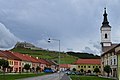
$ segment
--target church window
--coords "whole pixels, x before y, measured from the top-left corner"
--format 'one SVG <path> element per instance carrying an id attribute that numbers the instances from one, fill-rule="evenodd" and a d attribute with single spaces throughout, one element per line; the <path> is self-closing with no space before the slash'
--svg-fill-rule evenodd
<path id="1" fill-rule="evenodd" d="M 111 66 L 112 64 L 112 58 L 111 60 Z"/>
<path id="2" fill-rule="evenodd" d="M 107 34 L 105 34 L 105 38 L 107 39 Z"/>
<path id="3" fill-rule="evenodd" d="M 114 59 L 114 66 L 116 63 L 116 59 Z"/>

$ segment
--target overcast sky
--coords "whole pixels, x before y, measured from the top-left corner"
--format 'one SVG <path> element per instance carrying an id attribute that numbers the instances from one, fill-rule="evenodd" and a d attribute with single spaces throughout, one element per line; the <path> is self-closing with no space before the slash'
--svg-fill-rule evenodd
<path id="1" fill-rule="evenodd" d="M 100 55 L 100 28 L 102 24 L 103 18 L 104 7 L 107 6 L 108 20 L 109 21 L 111 26 L 112 26 L 112 41 L 115 42 L 119 43 L 120 41 L 120 4 L 120 0 L 70 0 L 0 0 L 0 38 L 0 48 L 8 49 L 13 47 L 17 41 L 23 41 L 30 42 L 42 48 L 47 49 L 54 50 L 58 50 L 58 42 L 54 41 L 50 42 L 52 43 L 47 43 L 47 39 L 50 38 L 55 39 L 59 39 L 61 42 L 61 51 L 68 51 L 73 50 L 71 51 L 87 52 L 96 54 Z"/>

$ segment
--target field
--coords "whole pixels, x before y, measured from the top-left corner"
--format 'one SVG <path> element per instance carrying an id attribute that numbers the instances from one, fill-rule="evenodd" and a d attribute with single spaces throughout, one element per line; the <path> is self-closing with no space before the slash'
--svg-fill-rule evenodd
<path id="1" fill-rule="evenodd" d="M 44 59 L 55 60 L 57 63 L 58 59 L 58 54 L 60 53 L 53 51 L 39 50 L 34 50 L 23 48 L 15 48 L 13 49 L 12 50 L 12 51 L 17 52 L 19 52 L 23 54 L 27 54 L 32 56 L 37 57 Z M 76 61 L 78 58 L 67 54 L 62 52 L 60 54 L 60 63 L 63 64 L 70 64 Z"/>
<path id="2" fill-rule="evenodd" d="M 0 80 L 14 80 L 24 78 L 32 77 L 39 76 L 46 75 L 46 73 L 34 74 L 36 73 L 23 73 L 19 74 L 4 74 L 6 75 L 0 74 Z"/>
<path id="3" fill-rule="evenodd" d="M 95 76 L 86 76 L 76 75 L 72 75 L 70 76 L 72 80 L 114 80 L 112 79 L 102 78 Z"/>

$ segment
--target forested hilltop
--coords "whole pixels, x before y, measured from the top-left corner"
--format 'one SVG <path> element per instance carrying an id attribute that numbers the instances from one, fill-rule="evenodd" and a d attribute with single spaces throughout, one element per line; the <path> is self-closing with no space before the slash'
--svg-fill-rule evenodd
<path id="1" fill-rule="evenodd" d="M 67 52 L 68 55 L 71 55 L 79 58 L 86 59 L 100 59 L 100 56 L 88 53 L 84 53 L 76 52 Z"/>

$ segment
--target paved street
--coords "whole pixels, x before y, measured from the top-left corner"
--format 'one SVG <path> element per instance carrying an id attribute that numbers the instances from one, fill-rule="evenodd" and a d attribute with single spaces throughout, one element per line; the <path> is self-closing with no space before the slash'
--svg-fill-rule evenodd
<path id="1" fill-rule="evenodd" d="M 54 73 L 54 74 L 47 75 L 35 77 L 22 79 L 17 79 L 20 80 L 59 80 L 59 74 L 58 73 Z M 60 80 L 69 80 L 69 77 L 66 77 L 68 76 L 63 74 L 65 73 L 60 73 Z"/>
<path id="2" fill-rule="evenodd" d="M 72 80 L 69 78 L 70 77 L 66 75 L 68 74 L 64 74 L 60 80 Z"/>

